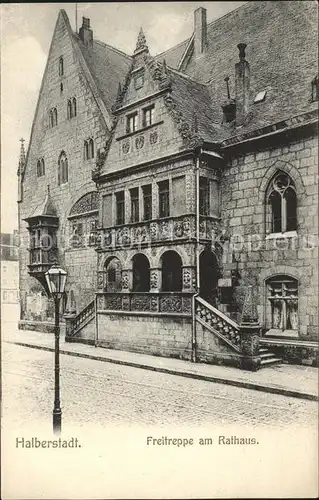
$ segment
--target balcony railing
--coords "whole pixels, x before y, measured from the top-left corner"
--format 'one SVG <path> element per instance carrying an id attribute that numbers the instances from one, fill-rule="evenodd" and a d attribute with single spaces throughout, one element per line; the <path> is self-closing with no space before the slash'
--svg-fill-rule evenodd
<path id="1" fill-rule="evenodd" d="M 128 293 L 124 292 L 115 293 L 111 292 L 99 292 L 97 295 L 97 307 L 98 311 L 123 311 L 140 312 L 163 313 L 170 313 L 182 315 L 191 315 L 192 311 L 192 293 L 176 292 L 160 292 L 156 293 L 146 292 L 132 292 Z"/>
<path id="2" fill-rule="evenodd" d="M 194 239 L 196 237 L 195 222 L 195 214 L 188 214 L 182 216 L 159 219 L 128 224 L 124 225 L 98 229 L 97 246 L 103 249 L 119 247 L 129 247 L 134 245 L 149 244 L 153 242 L 162 242 Z M 200 238 L 204 240 L 213 240 L 219 229 L 219 221 L 218 217 L 200 216 Z"/>

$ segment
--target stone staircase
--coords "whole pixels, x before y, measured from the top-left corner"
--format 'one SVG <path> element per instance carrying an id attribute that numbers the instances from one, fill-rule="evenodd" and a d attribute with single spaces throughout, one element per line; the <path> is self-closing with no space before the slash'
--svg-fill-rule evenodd
<path id="1" fill-rule="evenodd" d="M 242 336 L 240 325 L 223 312 L 211 305 L 200 297 L 195 297 L 195 313 L 196 321 L 200 323 L 208 329 L 212 334 L 217 336 L 220 340 L 229 346 L 232 350 L 240 355 L 243 355 Z M 263 368 L 282 363 L 282 359 L 278 357 L 266 347 L 260 345 L 257 356 L 260 360 L 260 368 Z"/>
<path id="2" fill-rule="evenodd" d="M 261 367 L 265 367 L 273 365 L 282 363 L 282 359 L 281 358 L 277 358 L 275 354 L 270 351 L 269 349 L 264 347 L 260 347 L 259 349 L 259 353 L 261 360 Z"/>

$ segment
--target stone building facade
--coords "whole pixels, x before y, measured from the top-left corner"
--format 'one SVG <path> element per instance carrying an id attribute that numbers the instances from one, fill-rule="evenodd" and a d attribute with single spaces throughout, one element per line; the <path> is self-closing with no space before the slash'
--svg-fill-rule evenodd
<path id="1" fill-rule="evenodd" d="M 59 15 L 47 63 L 26 160 L 22 151 L 20 161 L 20 227 L 22 243 L 30 247 L 30 263 L 27 250 L 21 252 L 20 284 L 22 299 L 21 327 L 50 324 L 52 313 L 44 307 L 40 318 L 32 318 L 27 305 L 34 286 L 45 295 L 43 276 L 50 264 L 48 254 L 68 270 L 68 287 L 64 303 L 67 339 L 111 347 L 205 361 L 242 365 L 245 350 L 240 323 L 246 315 L 241 315 L 247 293 L 252 299 L 251 324 L 256 324 L 265 362 L 272 361 L 268 348 L 286 360 L 313 363 L 317 357 L 318 307 L 318 170 L 318 92 L 316 30 L 317 8 L 313 2 L 251 2 L 207 25 L 205 8 L 195 10 L 193 35 L 185 42 L 153 58 L 142 30 L 131 58 L 95 40 L 88 20 L 84 18 L 79 34 L 73 34 L 64 11 Z M 44 236 L 52 242 L 49 252 L 33 241 Z"/>

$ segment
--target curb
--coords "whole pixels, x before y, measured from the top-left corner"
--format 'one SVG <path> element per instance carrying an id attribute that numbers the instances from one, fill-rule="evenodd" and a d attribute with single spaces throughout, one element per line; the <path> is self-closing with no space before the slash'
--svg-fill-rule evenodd
<path id="1" fill-rule="evenodd" d="M 292 389 L 288 389 L 282 386 L 270 385 L 264 385 L 253 382 L 248 382 L 237 379 L 227 379 L 211 375 L 207 375 L 174 369 L 143 364 L 132 361 L 126 361 L 95 355 L 66 350 L 67 349 L 60 349 L 60 354 L 67 355 L 116 364 L 163 373 L 201 380 L 228 385 L 250 389 L 268 393 L 276 394 L 314 401 L 319 401 L 319 399 L 317 395 Z M 7 343 L 51 352 L 54 352 L 54 348 L 45 346 L 18 341 L 3 341 Z"/>

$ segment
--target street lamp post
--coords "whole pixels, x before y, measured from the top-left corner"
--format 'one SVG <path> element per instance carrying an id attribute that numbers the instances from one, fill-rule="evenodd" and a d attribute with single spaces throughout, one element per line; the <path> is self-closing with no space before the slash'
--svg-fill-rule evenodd
<path id="1" fill-rule="evenodd" d="M 56 435 L 61 433 L 62 412 L 60 405 L 60 375 L 59 350 L 60 330 L 59 321 L 60 301 L 64 292 L 67 274 L 56 262 L 45 274 L 46 280 L 50 295 L 53 297 L 55 306 L 55 358 L 54 370 L 55 376 L 54 397 L 53 420 L 53 431 Z"/>

